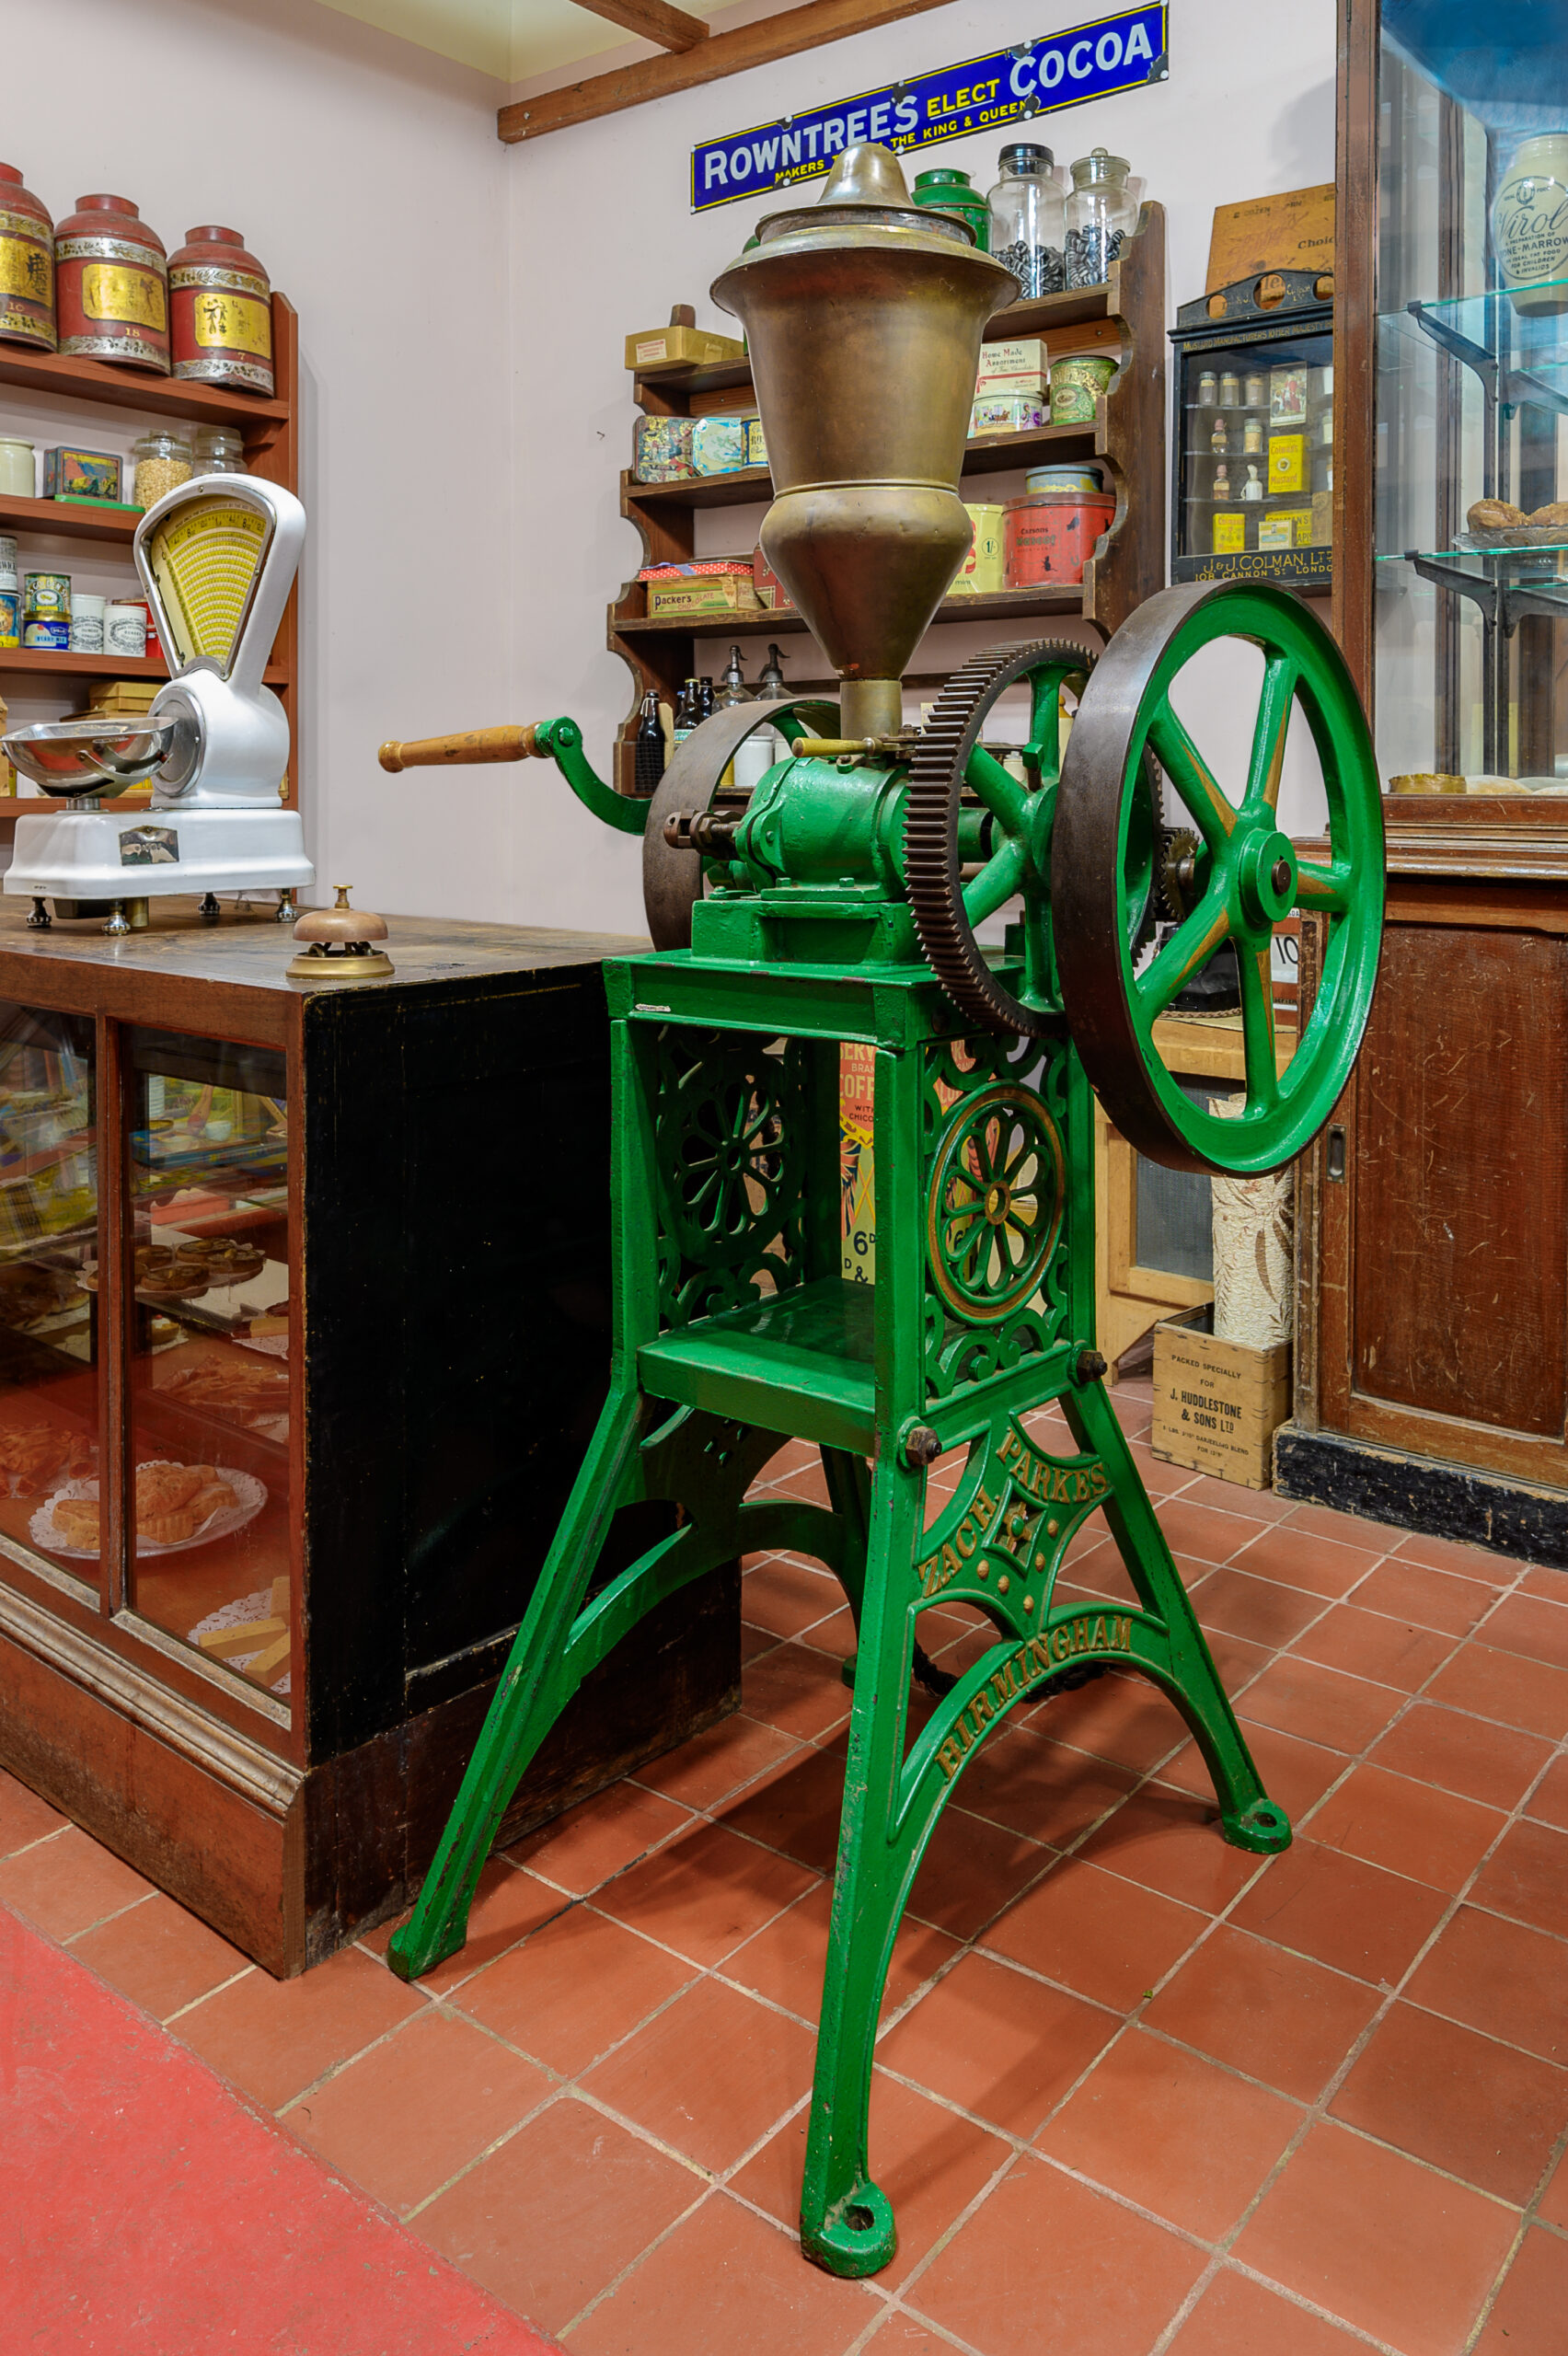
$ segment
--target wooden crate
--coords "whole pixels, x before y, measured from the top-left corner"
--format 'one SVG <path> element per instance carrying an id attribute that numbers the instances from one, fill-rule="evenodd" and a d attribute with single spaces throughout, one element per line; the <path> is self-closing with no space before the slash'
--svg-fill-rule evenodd
<path id="1" fill-rule="evenodd" d="M 1157 1323 L 1154 1332 L 1152 1450 L 1163 1460 L 1257 1489 L 1271 1486 L 1273 1433 L 1290 1415 L 1290 1345 L 1288 1342 L 1263 1348 L 1216 1339 L 1210 1330 L 1212 1306 Z"/>

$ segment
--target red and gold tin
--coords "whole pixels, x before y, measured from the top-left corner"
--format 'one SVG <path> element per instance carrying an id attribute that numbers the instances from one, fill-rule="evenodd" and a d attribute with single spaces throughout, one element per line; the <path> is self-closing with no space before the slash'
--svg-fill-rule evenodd
<path id="1" fill-rule="evenodd" d="M 167 256 L 161 240 L 139 217 L 137 207 L 127 199 L 110 194 L 89 194 L 78 200 L 78 210 L 58 225 L 55 237 L 59 348 L 63 354 L 92 358 L 169 373 L 169 351 Z"/>
<path id="2" fill-rule="evenodd" d="M 274 390 L 270 281 L 259 261 L 247 251 L 239 232 L 213 224 L 190 229 L 186 243 L 169 260 L 169 281 L 174 377 L 213 384 L 271 396 Z"/>
<path id="3" fill-rule="evenodd" d="M 0 162 L 0 339 L 54 352 L 57 347 L 54 286 L 54 237 L 52 219 L 43 204 L 23 186 L 19 170 Z"/>
<path id="4" fill-rule="evenodd" d="M 1109 528 L 1115 515 L 1115 500 L 1108 494 L 1048 492 L 1016 498 L 1007 502 L 1003 521 L 1005 583 L 1009 589 L 1081 583 L 1084 565 L 1101 534 Z"/>

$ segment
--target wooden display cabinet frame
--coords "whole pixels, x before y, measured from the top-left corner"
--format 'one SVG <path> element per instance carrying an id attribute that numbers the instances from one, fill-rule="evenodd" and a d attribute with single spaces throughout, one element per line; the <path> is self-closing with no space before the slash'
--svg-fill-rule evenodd
<path id="1" fill-rule="evenodd" d="M 275 395 L 267 398 L 97 361 L 55 355 L 0 341 L 0 387 L 57 395 L 139 414 L 236 429 L 243 435 L 248 470 L 297 494 L 300 470 L 298 409 L 299 335 L 297 313 L 285 295 L 273 292 L 271 303 Z M 21 648 L 0 650 L 0 696 L 11 683 L 71 698 L 77 687 L 100 679 L 167 679 L 169 666 L 160 659 Z M 128 563 L 139 517 L 51 501 L 0 495 L 0 532 L 63 538 L 122 550 Z M 299 581 L 296 576 L 264 676 L 283 705 L 291 731 L 288 789 L 279 806 L 298 809 L 301 790 L 297 692 Z M 38 815 L 75 807 L 71 802 L 30 794 L 0 798 L 0 829 L 20 814 Z M 144 810 L 146 798 L 100 801 L 97 808 L 109 813 Z"/>
<path id="2" fill-rule="evenodd" d="M 1053 353 L 1116 352 L 1122 364 L 1090 425 L 1055 425 L 968 441 L 961 484 L 1049 463 L 1102 460 L 1117 502 L 1113 521 L 1078 585 L 948 597 L 932 624 L 996 622 L 1006 635 L 1020 622 L 1053 616 L 1090 622 L 1106 640 L 1143 599 L 1163 584 L 1165 561 L 1165 225 L 1163 207 L 1149 201 L 1103 285 L 1015 304 L 993 315 L 984 332 L 986 342 L 1043 335 Z M 607 645 L 627 663 L 635 683 L 630 710 L 616 734 L 613 776 L 617 791 L 632 791 L 635 731 L 641 697 L 651 687 L 668 704 L 697 666 L 696 647 L 703 638 L 778 637 L 806 631 L 804 618 L 792 607 L 650 620 L 643 583 L 633 578 L 607 611 Z M 693 560 L 698 509 L 764 503 L 773 496 L 767 469 L 755 468 L 693 480 L 647 484 L 622 473 L 619 509 L 641 535 L 644 565 Z M 633 376 L 633 398 L 646 415 L 698 417 L 755 404 L 752 374 L 744 363 L 661 370 Z M 837 679 L 824 676 L 790 680 L 790 692 L 836 691 Z M 947 673 L 912 675 L 905 684 L 916 692 L 945 684 Z"/>
<path id="3" fill-rule="evenodd" d="M 1388 895 L 1383 964 L 1360 1061 L 1326 1128 L 1298 1164 L 1295 1408 L 1275 1439 L 1276 1484 L 1285 1494 L 1568 1567 L 1568 1091 L 1557 1119 L 1558 1021 L 1568 1005 L 1568 803 L 1533 795 L 1386 796 Z M 1378 0 L 1338 0 L 1333 627 L 1368 712 L 1375 702 L 1377 378 L 1380 152 Z M 1432 295 L 1457 291 L 1461 225 L 1449 203 L 1439 218 Z M 1308 1021 L 1321 966 L 1322 919 L 1302 924 L 1301 1021 Z M 1416 1083 L 1440 1040 L 1452 1066 L 1444 1089 L 1429 1100 Z M 1453 421 L 1439 416 L 1433 464 L 1453 468 Z M 1438 502 L 1451 527 L 1459 490 L 1450 472 Z M 1496 1288 L 1471 1282 L 1489 1253 L 1498 1255 Z M 1457 137 L 1452 100 L 1443 100 L 1440 140 Z M 1553 1429 L 1538 1428 L 1548 1397 L 1564 1409 Z M 1451 630 L 1439 600 L 1436 655 Z"/>

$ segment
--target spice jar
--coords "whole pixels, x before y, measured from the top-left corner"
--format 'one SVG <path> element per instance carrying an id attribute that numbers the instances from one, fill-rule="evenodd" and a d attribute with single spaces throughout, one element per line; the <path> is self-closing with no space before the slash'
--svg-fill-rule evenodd
<path id="1" fill-rule="evenodd" d="M 170 258 L 168 267 L 174 377 L 224 386 L 271 397 L 274 388 L 270 281 L 260 263 L 248 252 L 238 231 L 210 224 L 188 230 L 186 243 Z"/>
<path id="2" fill-rule="evenodd" d="M 1052 150 L 1033 144 L 1014 144 L 1001 150 L 998 159 L 999 179 L 989 193 L 989 252 L 1019 279 L 1020 299 L 1025 300 L 1063 290 L 1064 198 L 1055 173 Z"/>
<path id="3" fill-rule="evenodd" d="M 1200 374 L 1197 393 L 1197 405 L 1201 407 L 1212 407 L 1217 405 L 1218 398 L 1217 379 L 1216 373 L 1210 369 Z"/>
<path id="4" fill-rule="evenodd" d="M 79 198 L 77 210 L 56 231 L 57 304 L 61 353 L 144 367 L 167 375 L 169 370 L 167 261 L 162 241 L 139 217 L 137 206 L 121 196 L 96 193 Z"/>
<path id="5" fill-rule="evenodd" d="M 136 441 L 132 448 L 134 470 L 132 503 L 146 509 L 167 491 L 190 479 L 193 472 L 193 455 L 190 443 L 179 433 L 168 428 L 153 428 Z"/>
<path id="6" fill-rule="evenodd" d="M 210 426 L 198 429 L 194 438 L 192 472 L 198 476 L 219 474 L 244 474 L 248 472 L 242 436 L 234 429 Z"/>
<path id="7" fill-rule="evenodd" d="M 51 216 L 40 200 L 23 186 L 21 173 L 11 165 L 0 163 L 0 339 L 54 352 L 57 347 L 54 281 L 54 236 Z"/>
<path id="8" fill-rule="evenodd" d="M 1135 227 L 1135 207 L 1125 186 L 1130 162 L 1098 147 L 1071 166 L 1073 187 L 1066 204 L 1066 283 L 1068 287 L 1086 287 L 1104 283 L 1126 237 Z"/>
<path id="9" fill-rule="evenodd" d="M 36 477 L 33 444 L 18 439 L 0 438 L 0 495 L 31 498 L 35 495 Z"/>
<path id="10" fill-rule="evenodd" d="M 957 216 L 971 229 L 977 250 L 988 251 L 989 208 L 986 197 L 973 187 L 968 172 L 941 167 L 917 175 L 913 191 L 915 204 L 924 209 L 945 211 Z"/>

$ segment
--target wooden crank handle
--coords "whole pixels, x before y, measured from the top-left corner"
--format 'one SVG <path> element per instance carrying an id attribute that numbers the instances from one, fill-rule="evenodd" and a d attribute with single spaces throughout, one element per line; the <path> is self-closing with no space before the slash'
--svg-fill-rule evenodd
<path id="1" fill-rule="evenodd" d="M 534 724 L 510 724 L 491 728 L 469 730 L 431 739 L 407 742 L 389 740 L 380 745 L 377 758 L 384 770 L 396 773 L 411 767 L 508 762 L 543 754 L 536 743 Z"/>

